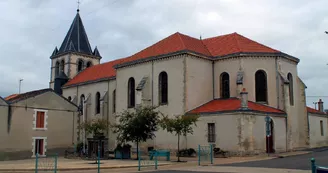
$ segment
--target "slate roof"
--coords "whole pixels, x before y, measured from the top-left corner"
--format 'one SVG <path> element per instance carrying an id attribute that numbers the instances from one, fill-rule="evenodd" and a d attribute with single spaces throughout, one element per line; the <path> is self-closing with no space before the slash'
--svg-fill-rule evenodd
<path id="1" fill-rule="evenodd" d="M 188 112 L 188 113 L 193 114 L 205 114 L 229 112 L 242 111 L 246 111 L 241 109 L 241 100 L 237 98 L 230 98 L 228 99 L 215 99 L 204 104 Z M 248 101 L 248 106 L 249 110 L 245 110 L 247 111 L 259 112 L 266 113 L 281 114 L 285 114 L 285 112 L 279 109 L 268 106 L 254 102 L 250 101 Z"/>
<path id="2" fill-rule="evenodd" d="M 324 112 L 321 112 L 321 111 L 314 109 L 310 107 L 307 107 L 307 112 L 310 113 L 317 114 L 328 115 Z"/>
<path id="3" fill-rule="evenodd" d="M 202 57 L 214 60 L 223 56 L 232 55 L 239 53 L 267 53 L 277 55 L 287 55 L 279 51 L 271 48 L 247 38 L 235 32 L 230 34 L 204 39 L 203 40 L 194 38 L 177 32 L 150 46 L 131 56 L 125 58 L 112 61 L 100 65 L 96 65 L 91 68 L 89 68 L 80 73 L 65 85 L 66 86 L 73 84 L 83 83 L 96 80 L 102 78 L 108 78 L 116 76 L 115 68 L 117 68 L 137 62 L 150 60 L 153 58 L 158 58 L 175 54 L 186 52 L 197 54 L 202 56 Z M 297 61 L 299 59 L 292 57 Z M 97 52 L 96 50 L 93 52 Z"/>
<path id="4" fill-rule="evenodd" d="M 79 12 L 77 12 L 77 13 L 67 33 L 67 34 L 60 47 L 58 51 L 56 47 L 52 55 L 53 56 L 64 53 L 69 52 L 76 52 L 88 55 L 94 55 L 92 50 L 81 18 Z M 98 53 L 100 56 L 99 52 Z"/>
<path id="5" fill-rule="evenodd" d="M 7 102 L 11 103 L 15 103 L 20 101 L 23 100 L 42 94 L 49 91 L 54 91 L 50 88 L 46 88 L 48 89 L 44 89 L 32 91 L 20 94 L 13 94 L 4 98 Z"/>

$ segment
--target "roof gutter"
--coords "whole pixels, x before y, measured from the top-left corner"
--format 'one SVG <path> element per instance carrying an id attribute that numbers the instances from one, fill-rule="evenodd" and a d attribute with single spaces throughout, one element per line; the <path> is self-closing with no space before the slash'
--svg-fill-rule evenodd
<path id="1" fill-rule="evenodd" d="M 102 78 L 98 79 L 84 82 L 80 82 L 78 83 L 65 86 L 65 84 L 62 88 L 64 89 L 73 87 L 85 85 L 95 83 L 104 81 L 115 80 L 116 78 L 116 76 L 112 76 L 114 77 L 110 77 Z"/>

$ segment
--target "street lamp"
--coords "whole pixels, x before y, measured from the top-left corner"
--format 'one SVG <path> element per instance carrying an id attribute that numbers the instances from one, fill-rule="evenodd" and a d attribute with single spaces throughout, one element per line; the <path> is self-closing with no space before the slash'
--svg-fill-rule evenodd
<path id="1" fill-rule="evenodd" d="M 21 83 L 23 80 L 24 79 L 20 79 L 19 82 L 19 95 L 21 92 Z"/>

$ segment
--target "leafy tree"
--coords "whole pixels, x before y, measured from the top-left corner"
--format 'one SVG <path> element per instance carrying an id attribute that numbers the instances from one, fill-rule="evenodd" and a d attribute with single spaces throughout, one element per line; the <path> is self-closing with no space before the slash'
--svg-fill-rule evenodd
<path id="1" fill-rule="evenodd" d="M 152 139 L 155 137 L 155 133 L 158 129 L 158 125 L 160 121 L 159 115 L 162 114 L 158 111 L 155 111 L 156 107 L 150 106 L 141 106 L 136 109 L 136 111 L 130 111 L 126 110 L 122 113 L 117 115 L 117 118 L 119 118 L 119 123 L 118 123 L 113 126 L 114 128 L 113 132 L 117 134 L 117 140 L 122 144 L 129 142 L 135 142 L 137 145 L 137 157 L 139 157 L 139 143 L 142 142 L 146 142 L 147 139 Z"/>
<path id="2" fill-rule="evenodd" d="M 107 131 L 107 130 L 110 126 L 109 122 L 105 119 L 101 119 L 101 118 L 99 119 L 95 119 L 83 122 L 84 123 L 80 124 L 78 128 L 81 129 L 85 130 L 86 134 L 92 134 L 94 138 L 98 138 L 99 140 L 98 146 L 98 150 L 99 150 L 101 139 L 101 138 L 105 137 L 103 135 L 103 133 Z M 97 160 L 96 158 L 96 162 L 97 164 Z M 83 148 L 83 143 L 82 146 Z"/>
<path id="3" fill-rule="evenodd" d="M 178 162 L 180 162 L 180 153 L 179 155 L 180 149 L 179 145 L 180 143 L 180 136 L 183 135 L 185 136 L 190 133 L 191 134 L 193 133 L 193 129 L 192 125 L 195 125 L 196 127 L 196 123 L 198 120 L 199 116 L 197 115 L 179 115 L 174 118 L 169 118 L 166 116 L 162 119 L 160 123 L 161 127 L 165 130 L 165 129 L 170 133 L 175 133 L 176 136 L 178 136 Z"/>
<path id="4" fill-rule="evenodd" d="M 82 123 L 79 127 L 79 129 L 84 129 L 87 134 L 93 134 L 93 136 L 101 135 L 99 134 L 106 132 L 109 127 L 110 124 L 109 123 L 106 119 L 94 119 L 92 120 L 86 121 Z"/>

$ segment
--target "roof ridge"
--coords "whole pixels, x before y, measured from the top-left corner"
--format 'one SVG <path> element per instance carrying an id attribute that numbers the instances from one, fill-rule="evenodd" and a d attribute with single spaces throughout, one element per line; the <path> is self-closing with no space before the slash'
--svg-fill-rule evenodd
<path id="1" fill-rule="evenodd" d="M 261 43 L 249 38 L 235 32 L 235 34 L 243 38 L 255 43 L 265 47 L 269 49 L 271 49 L 278 52 L 282 52 L 278 50 L 265 45 Z"/>
<path id="2" fill-rule="evenodd" d="M 240 44 L 237 38 L 237 34 L 238 35 L 235 31 L 234 33 L 232 33 L 236 43 L 240 53 L 241 51 L 242 53 L 242 50 L 240 46 Z"/>
<path id="3" fill-rule="evenodd" d="M 230 33 L 216 36 L 203 39 L 201 40 L 207 40 L 214 39 L 220 37 L 222 37 L 234 34 L 235 33 L 237 32 L 232 32 L 234 33 Z"/>
<path id="4" fill-rule="evenodd" d="M 178 32 L 175 33 L 179 36 L 180 40 L 181 41 L 184 48 L 184 49 L 188 49 L 187 48 L 181 36 L 182 35 L 184 35 Z"/>

